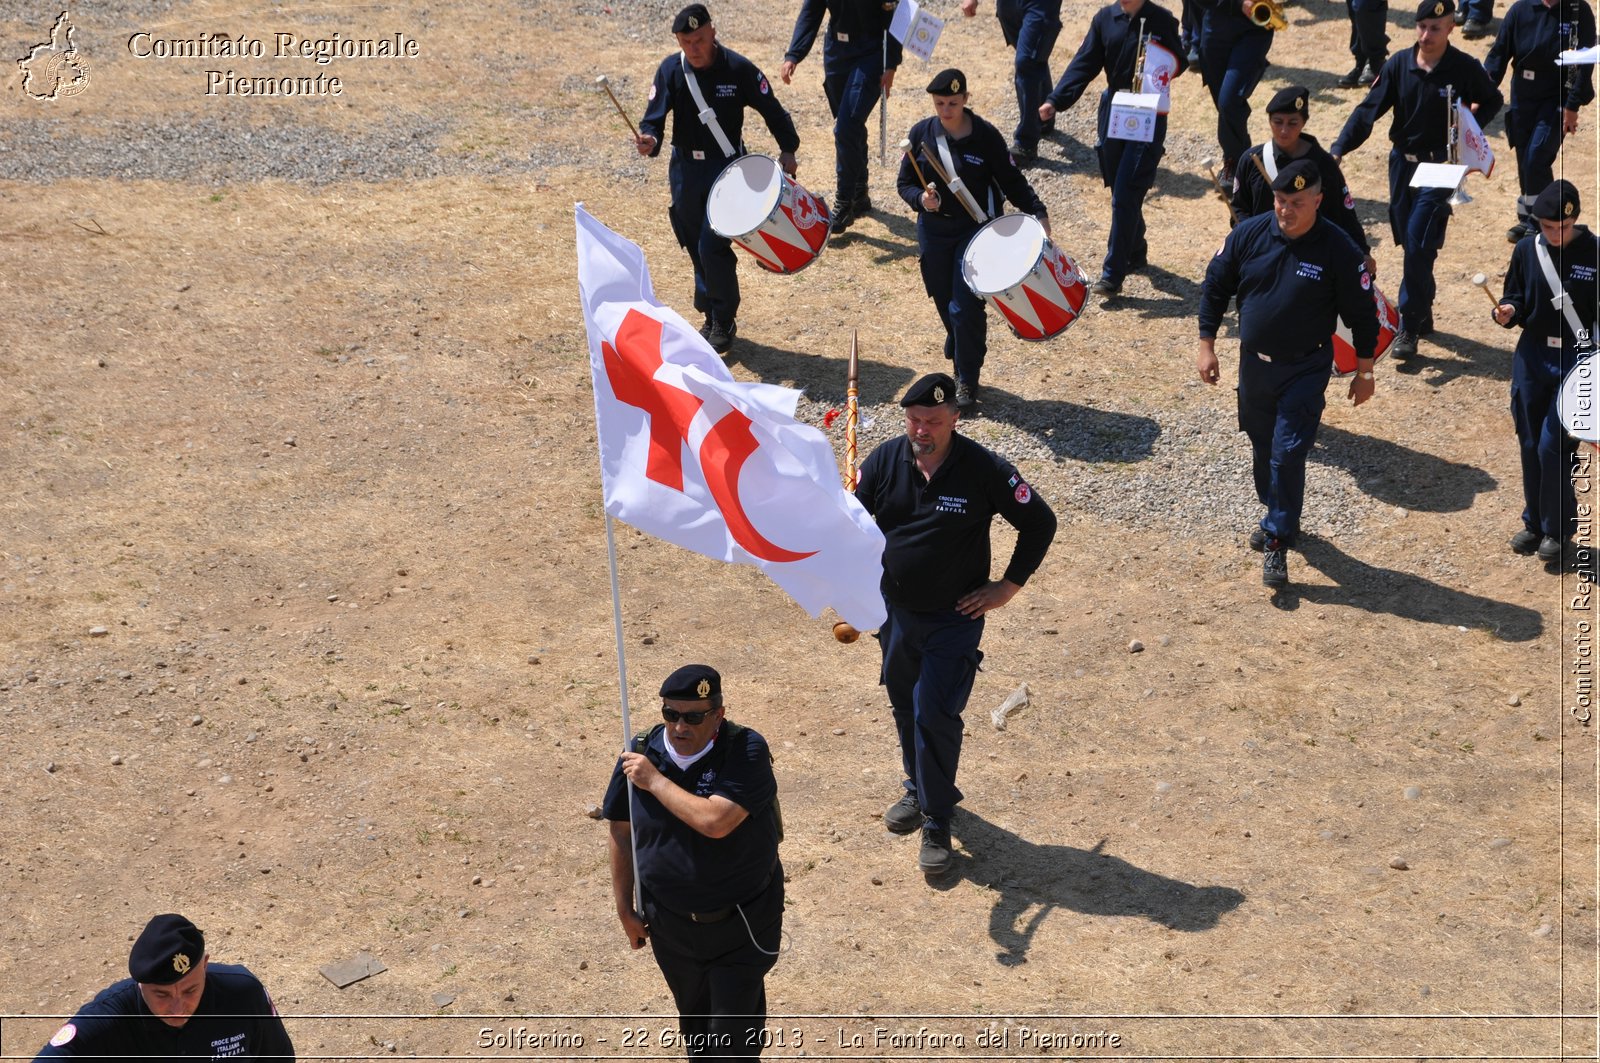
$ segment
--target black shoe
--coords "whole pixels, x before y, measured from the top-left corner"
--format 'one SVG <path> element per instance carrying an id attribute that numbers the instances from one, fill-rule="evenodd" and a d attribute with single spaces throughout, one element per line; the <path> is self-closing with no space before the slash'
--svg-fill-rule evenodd
<path id="1" fill-rule="evenodd" d="M 1225 189 L 1231 189 L 1235 181 L 1235 160 L 1224 158 L 1222 167 L 1218 174 L 1218 183 Z"/>
<path id="2" fill-rule="evenodd" d="M 1262 580 L 1264 585 L 1274 588 L 1279 588 L 1285 585 L 1288 580 L 1286 549 L 1277 538 L 1272 538 L 1264 543 Z"/>
<path id="3" fill-rule="evenodd" d="M 836 235 L 842 233 L 852 225 L 857 217 L 857 213 L 854 209 L 854 204 L 841 200 L 835 201 L 840 204 L 833 215 L 831 220 L 830 233 Z"/>
<path id="4" fill-rule="evenodd" d="M 717 354 L 726 354 L 730 349 L 736 334 L 736 322 L 730 320 L 729 322 L 713 321 L 710 325 L 705 337 L 708 343 Z"/>
<path id="5" fill-rule="evenodd" d="M 1464 10 L 1458 7 L 1453 14 L 1453 21 L 1455 25 L 1460 26 L 1466 21 L 1466 14 Z"/>
<path id="6" fill-rule="evenodd" d="M 709 313 L 705 314 L 703 323 L 698 330 L 703 339 L 708 337 L 713 325 L 712 318 Z"/>
<path id="7" fill-rule="evenodd" d="M 978 390 L 977 385 L 970 385 L 965 381 L 957 381 L 956 404 L 959 410 L 969 409 L 976 404 L 976 398 Z"/>
<path id="8" fill-rule="evenodd" d="M 1250 533 L 1248 537 L 1248 545 L 1251 550 L 1257 552 L 1264 552 L 1268 537 L 1266 531 L 1258 525 Z"/>
<path id="9" fill-rule="evenodd" d="M 1417 353 L 1417 341 L 1416 336 L 1409 332 L 1403 330 L 1396 335 L 1391 352 L 1397 361 L 1403 361 L 1414 357 Z"/>
<path id="10" fill-rule="evenodd" d="M 952 863 L 952 855 L 949 828 L 936 826 L 930 823 L 922 827 L 922 839 L 918 862 L 919 869 L 927 875 L 937 875 L 948 871 Z"/>
<path id="11" fill-rule="evenodd" d="M 1105 298 L 1111 298 L 1120 294 L 1122 282 L 1103 276 L 1092 284 L 1090 291 L 1094 296 Z"/>
<path id="12" fill-rule="evenodd" d="M 1349 89 L 1358 87 L 1363 84 L 1363 76 L 1366 66 L 1364 62 L 1358 60 L 1353 69 L 1335 81 L 1338 88 Z"/>
<path id="13" fill-rule="evenodd" d="M 1508 241 L 1514 244 L 1518 243 L 1522 239 L 1533 234 L 1535 230 L 1526 222 L 1520 221 L 1508 229 L 1506 234 Z"/>
<path id="14" fill-rule="evenodd" d="M 1465 21 L 1463 28 L 1463 39 L 1472 40 L 1481 39 L 1489 35 L 1491 27 L 1490 22 L 1474 19 Z"/>
<path id="15" fill-rule="evenodd" d="M 1541 534 L 1524 528 L 1511 537 L 1509 544 L 1512 551 L 1516 554 L 1526 556 L 1534 553 L 1540 544 L 1542 538 Z"/>
<path id="16" fill-rule="evenodd" d="M 908 834 L 922 826 L 925 822 L 925 818 L 914 793 L 906 791 L 900 800 L 886 810 L 883 816 L 884 824 L 889 831 L 896 834 Z"/>
<path id="17" fill-rule="evenodd" d="M 1037 152 L 1036 148 L 1025 146 L 1014 141 L 1010 146 L 1009 151 L 1014 163 L 1019 167 L 1024 167 L 1033 164 L 1037 159 Z"/>
<path id="18" fill-rule="evenodd" d="M 1568 550 L 1572 547 L 1569 539 L 1565 545 L 1562 541 L 1550 536 L 1543 536 L 1537 548 L 1536 553 L 1539 560 L 1547 564 L 1555 563 L 1562 559 L 1564 551 L 1564 545 Z"/>
<path id="19" fill-rule="evenodd" d="M 863 189 L 853 200 L 851 204 L 851 212 L 857 219 L 872 213 L 874 208 L 868 193 Z"/>
<path id="20" fill-rule="evenodd" d="M 1366 71 L 1359 80 L 1359 86 L 1364 88 L 1372 86 L 1378 80 L 1378 72 L 1382 68 L 1383 60 L 1376 64 L 1368 64 Z"/>

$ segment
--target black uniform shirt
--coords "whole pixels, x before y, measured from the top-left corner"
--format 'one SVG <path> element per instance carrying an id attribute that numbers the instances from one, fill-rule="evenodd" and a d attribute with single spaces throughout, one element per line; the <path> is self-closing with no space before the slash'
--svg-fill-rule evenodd
<path id="1" fill-rule="evenodd" d="M 1479 105 L 1474 116 L 1480 128 L 1486 128 L 1502 107 L 1504 98 L 1477 59 L 1449 45 L 1432 71 L 1425 71 L 1416 64 L 1416 46 L 1397 52 L 1386 61 L 1365 98 L 1352 113 L 1330 151 L 1341 159 L 1366 141 L 1379 117 L 1390 110 L 1394 110 L 1389 137 L 1396 150 L 1426 162 L 1445 162 L 1448 144 L 1447 86 L 1455 88 L 1455 97 L 1469 107 Z"/>
<path id="2" fill-rule="evenodd" d="M 1066 110 L 1075 104 L 1090 83 L 1104 70 L 1109 92 L 1137 91 L 1133 84 L 1139 46 L 1139 21 L 1143 19 L 1145 33 L 1154 35 L 1154 40 L 1177 58 L 1176 76 L 1187 69 L 1188 64 L 1177 21 L 1171 13 L 1151 0 L 1147 0 L 1133 17 L 1123 13 L 1119 4 L 1112 3 L 1096 12 L 1086 35 L 1077 52 L 1048 97 L 1048 101 L 1059 110 Z"/>
<path id="3" fill-rule="evenodd" d="M 742 133 L 746 105 L 761 113 L 781 152 L 796 152 L 800 142 L 792 119 L 773 94 L 768 80 L 754 64 L 727 48 L 718 44 L 711 67 L 693 72 L 708 106 L 713 110 L 724 133 L 737 152 L 743 152 Z M 688 153 L 699 152 L 704 160 L 726 159 L 710 130 L 702 122 L 686 82 L 682 53 L 675 53 L 662 60 L 653 81 L 645 114 L 639 124 L 640 133 L 657 138 L 652 157 L 660 152 L 666 115 L 670 107 L 673 115 L 672 147 Z"/>
<path id="4" fill-rule="evenodd" d="M 195 1013 L 182 1027 L 172 1028 L 151 1013 L 133 979 L 124 979 L 101 991 L 41 1049 L 36 1059 L 117 1060 L 139 1057 L 158 1060 L 199 1059 L 279 1060 L 291 1063 L 296 1056 L 291 1042 L 264 987 L 246 967 L 208 962 L 205 986 Z"/>
<path id="5" fill-rule="evenodd" d="M 1557 66 L 1557 58 L 1563 49 L 1591 47 L 1596 41 L 1596 24 L 1593 10 L 1585 0 L 1560 0 L 1552 7 L 1539 0 L 1518 0 L 1505 13 L 1495 41 L 1483 63 L 1487 73 L 1497 87 L 1503 80 L 1509 63 L 1514 75 L 1511 91 L 1513 106 L 1562 98 L 1564 108 L 1575 111 L 1594 99 L 1592 64 Z"/>
<path id="6" fill-rule="evenodd" d="M 967 109 L 973 131 L 963 139 L 947 138 L 957 177 L 992 219 L 1003 211 L 1003 199 L 1008 199 L 1022 211 L 1039 217 L 1046 213 L 1045 205 L 1010 156 L 1005 139 L 994 126 Z M 942 204 L 934 216 L 971 221 L 970 215 L 922 156 L 922 145 L 927 144 L 927 153 L 943 162 L 936 145 L 935 135 L 943 131 L 936 115 L 916 124 L 909 132 L 909 153 L 918 160 L 923 172 L 936 187 Z M 921 197 L 924 191 L 908 158 L 903 157 L 898 177 L 898 188 L 902 197 L 913 210 L 922 213 Z"/>
<path id="7" fill-rule="evenodd" d="M 893 70 L 900 66 L 903 56 L 902 44 L 888 31 L 897 3 L 880 0 L 803 0 L 791 42 L 783 58 L 796 63 L 803 61 L 811 50 L 825 10 L 828 15 L 827 39 L 824 50 L 825 57 L 834 51 L 856 56 L 868 48 L 880 51 L 887 45 L 887 61 L 884 69 Z"/>
<path id="8" fill-rule="evenodd" d="M 1311 159 L 1318 168 L 1322 189 L 1322 199 L 1318 214 L 1342 229 L 1365 254 L 1371 249 L 1356 211 L 1353 197 L 1340 167 L 1313 136 L 1302 132 L 1300 139 L 1311 147 L 1304 157 Z M 1253 160 L 1269 148 L 1273 151 L 1279 172 L 1291 161 L 1290 157 L 1269 142 L 1249 149 L 1236 167 L 1232 203 L 1241 220 L 1274 210 L 1274 195 L 1266 176 Z"/>
<path id="9" fill-rule="evenodd" d="M 1565 314 L 1552 304 L 1553 294 L 1537 259 L 1535 244 L 1545 242 L 1542 234 L 1521 238 L 1512 254 L 1501 301 L 1515 308 L 1507 328 L 1521 325 L 1524 329 L 1516 350 L 1531 366 L 1543 366 L 1548 376 L 1571 367 L 1579 343 L 1565 320 Z M 1559 280 L 1573 303 L 1573 309 L 1580 325 L 1592 332 L 1600 310 L 1600 241 L 1586 228 L 1576 227 L 1565 247 L 1556 250 L 1546 245 Z M 1553 339 L 1561 341 L 1556 347 L 1550 344 Z"/>
<path id="10" fill-rule="evenodd" d="M 856 496 L 885 534 L 883 593 L 887 602 L 912 611 L 927 612 L 951 609 L 959 598 L 990 580 L 990 524 L 997 513 L 1018 530 L 1017 541 L 1003 578 L 1021 587 L 1040 565 L 1055 534 L 1056 518 L 1049 507 L 1022 478 L 1014 466 L 979 444 L 953 433 L 949 453 L 929 481 L 924 481 L 908 439 L 903 436 L 880 443 L 863 465 Z"/>
<path id="11" fill-rule="evenodd" d="M 661 904 L 678 913 L 705 912 L 752 900 L 772 877 L 778 858 L 777 790 L 768 744 L 758 732 L 723 721 L 709 752 L 683 772 L 667 757 L 663 725 L 654 727 L 643 751 L 664 776 L 697 797 L 720 795 L 744 808 L 749 815 L 724 838 L 709 838 L 676 817 L 650 793 L 634 787 L 634 809 L 630 809 L 626 781 L 619 758 L 602 804 L 602 817 L 611 821 L 632 821 L 641 887 Z"/>
<path id="12" fill-rule="evenodd" d="M 1238 296 L 1241 351 L 1245 354 L 1265 353 L 1275 357 L 1304 354 L 1326 346 L 1331 359 L 1331 340 L 1340 317 L 1349 325 L 1357 358 L 1373 358 L 1378 331 L 1376 307 L 1362 253 L 1341 230 L 1319 216 L 1304 236 L 1291 240 L 1284 235 L 1274 213 L 1247 219 L 1234 228 L 1208 266 L 1201 294 L 1199 336 L 1214 339 L 1231 297 Z"/>

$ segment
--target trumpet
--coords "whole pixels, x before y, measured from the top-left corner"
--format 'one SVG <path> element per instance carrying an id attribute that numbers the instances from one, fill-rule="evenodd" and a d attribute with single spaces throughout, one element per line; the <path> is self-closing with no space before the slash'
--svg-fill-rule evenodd
<path id="1" fill-rule="evenodd" d="M 1447 86 L 1446 95 L 1447 119 L 1447 162 L 1452 165 L 1459 165 L 1460 145 L 1460 125 L 1459 112 L 1453 86 Z M 1448 199 L 1448 203 L 1453 206 L 1463 205 L 1471 202 L 1472 198 L 1464 190 L 1466 179 L 1464 174 L 1461 181 Z"/>
<path id="2" fill-rule="evenodd" d="M 1252 23 L 1260 27 L 1275 31 L 1286 29 L 1288 25 L 1281 0 L 1257 0 L 1251 5 L 1249 18 Z"/>
<path id="3" fill-rule="evenodd" d="M 1141 18 L 1139 24 L 1139 41 L 1131 88 L 1131 92 L 1139 94 L 1144 92 L 1144 74 L 1149 36 L 1144 33 L 1145 20 Z"/>

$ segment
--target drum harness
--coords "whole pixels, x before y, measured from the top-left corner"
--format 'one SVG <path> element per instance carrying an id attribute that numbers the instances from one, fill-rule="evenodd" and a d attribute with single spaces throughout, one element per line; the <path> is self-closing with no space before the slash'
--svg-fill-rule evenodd
<path id="1" fill-rule="evenodd" d="M 934 135 L 935 145 L 949 179 L 948 184 L 949 190 L 959 198 L 975 218 L 989 219 L 989 214 L 978 202 L 960 178 L 946 137 L 942 131 Z"/>
<path id="2" fill-rule="evenodd" d="M 1580 347 L 1590 347 L 1593 341 L 1593 330 L 1585 328 L 1579 320 L 1570 298 L 1560 280 L 1543 239 L 1535 239 L 1536 257 L 1552 295 L 1551 304 L 1559 309 Z M 1548 345 L 1558 348 L 1561 344 L 1560 336 L 1547 338 Z"/>
<path id="3" fill-rule="evenodd" d="M 697 79 L 684 53 L 680 52 L 681 64 L 687 86 L 694 103 L 698 110 L 698 117 L 711 133 L 726 158 L 733 158 L 737 153 L 722 128 L 713 109 L 708 105 L 698 84 Z"/>

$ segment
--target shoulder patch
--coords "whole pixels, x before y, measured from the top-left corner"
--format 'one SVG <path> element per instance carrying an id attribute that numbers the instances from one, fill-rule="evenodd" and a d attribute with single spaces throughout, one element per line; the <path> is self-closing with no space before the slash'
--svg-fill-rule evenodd
<path id="1" fill-rule="evenodd" d="M 1363 267 L 1360 274 L 1360 284 L 1363 290 L 1370 290 L 1372 283 L 1370 273 Z"/>
<path id="2" fill-rule="evenodd" d="M 76 1026 L 70 1022 L 63 1025 L 50 1039 L 49 1044 L 54 1047 L 61 1047 L 67 1045 L 75 1038 L 77 1031 Z"/>
<path id="3" fill-rule="evenodd" d="M 648 94 L 647 99 L 652 102 L 656 97 L 657 94 L 655 82 L 652 82 Z"/>
<path id="4" fill-rule="evenodd" d="M 1032 496 L 1031 489 L 1027 483 L 1023 482 L 1017 485 L 1015 489 L 1014 496 L 1016 500 L 1019 504 L 1026 504 L 1031 501 Z"/>
<path id="5" fill-rule="evenodd" d="M 770 87 L 767 79 L 762 75 L 759 80 L 758 85 L 759 92 L 764 95 L 769 94 L 770 90 Z"/>

